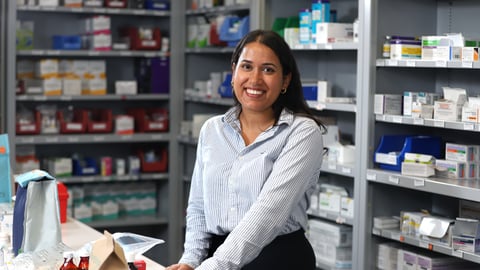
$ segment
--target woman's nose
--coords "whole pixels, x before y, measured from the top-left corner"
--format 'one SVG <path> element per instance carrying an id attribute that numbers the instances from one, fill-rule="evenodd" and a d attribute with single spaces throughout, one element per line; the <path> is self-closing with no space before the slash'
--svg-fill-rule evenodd
<path id="1" fill-rule="evenodd" d="M 262 74 L 260 69 L 254 69 L 251 76 L 251 81 L 256 84 L 260 83 L 262 80 Z"/>

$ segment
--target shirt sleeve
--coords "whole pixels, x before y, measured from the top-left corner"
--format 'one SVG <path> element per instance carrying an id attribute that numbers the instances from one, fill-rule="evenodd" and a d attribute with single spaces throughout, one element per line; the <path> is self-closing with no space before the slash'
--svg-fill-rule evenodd
<path id="1" fill-rule="evenodd" d="M 227 270 L 232 269 L 239 269 L 244 265 L 256 258 L 263 248 L 275 238 L 281 231 L 292 212 L 294 208 L 298 206 L 300 201 L 306 197 L 307 191 L 318 181 L 323 153 L 322 133 L 319 127 L 312 121 L 306 121 L 299 125 L 294 127 L 281 153 L 275 162 L 271 173 L 264 185 L 258 198 L 244 217 L 230 234 L 222 245 L 217 250 L 214 256 L 204 261 L 196 270 L 217 269 Z"/>
<path id="2" fill-rule="evenodd" d="M 210 236 L 207 232 L 206 222 L 203 205 L 204 204 L 202 183 L 203 167 L 202 153 L 203 143 L 202 139 L 204 136 L 208 121 L 202 128 L 199 136 L 196 154 L 196 159 L 194 169 L 192 176 L 187 211 L 187 222 L 184 248 L 184 252 L 178 263 L 185 263 L 195 268 L 196 268 L 207 255 L 208 250 L 210 243 Z"/>

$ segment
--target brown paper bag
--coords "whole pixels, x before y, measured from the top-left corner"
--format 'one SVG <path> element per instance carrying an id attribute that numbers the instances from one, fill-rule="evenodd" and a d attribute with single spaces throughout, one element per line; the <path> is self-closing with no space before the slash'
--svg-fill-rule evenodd
<path id="1" fill-rule="evenodd" d="M 110 233 L 104 230 L 104 237 L 95 241 L 92 246 L 92 250 L 90 255 L 89 266 L 89 270 L 127 270 L 129 269 L 127 261 L 122 247 L 115 241 Z"/>

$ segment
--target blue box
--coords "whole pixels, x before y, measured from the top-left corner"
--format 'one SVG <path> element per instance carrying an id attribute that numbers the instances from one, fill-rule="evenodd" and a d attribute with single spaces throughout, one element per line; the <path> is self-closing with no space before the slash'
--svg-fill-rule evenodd
<path id="1" fill-rule="evenodd" d="M 168 1 L 164 0 L 146 0 L 144 5 L 145 9 L 154 10 L 170 10 L 170 4 Z"/>
<path id="2" fill-rule="evenodd" d="M 397 171 L 401 171 L 401 164 L 404 160 L 405 153 L 414 153 L 431 155 L 437 158 L 442 158 L 443 152 L 444 154 L 442 140 L 440 137 L 432 136 L 419 136 L 397 135 L 383 135 L 380 142 L 374 154 L 374 162 L 379 164 L 379 167 L 384 169 Z"/>
<path id="3" fill-rule="evenodd" d="M 60 35 L 54 35 L 53 38 L 53 49 L 58 50 L 80 50 L 82 46 L 81 36 L 77 35 L 66 36 Z"/>
<path id="4" fill-rule="evenodd" d="M 317 101 L 318 95 L 318 88 L 317 84 L 313 84 L 304 83 L 302 86 L 304 98 L 306 100 Z"/>

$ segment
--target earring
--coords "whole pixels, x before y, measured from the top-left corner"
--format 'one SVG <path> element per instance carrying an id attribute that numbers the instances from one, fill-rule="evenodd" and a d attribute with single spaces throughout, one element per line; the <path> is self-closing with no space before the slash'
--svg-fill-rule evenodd
<path id="1" fill-rule="evenodd" d="M 281 94 L 285 94 L 287 92 L 287 88 L 282 88 L 280 92 Z"/>
<path id="2" fill-rule="evenodd" d="M 231 82 L 231 85 L 233 88 L 234 84 L 233 79 Z"/>

